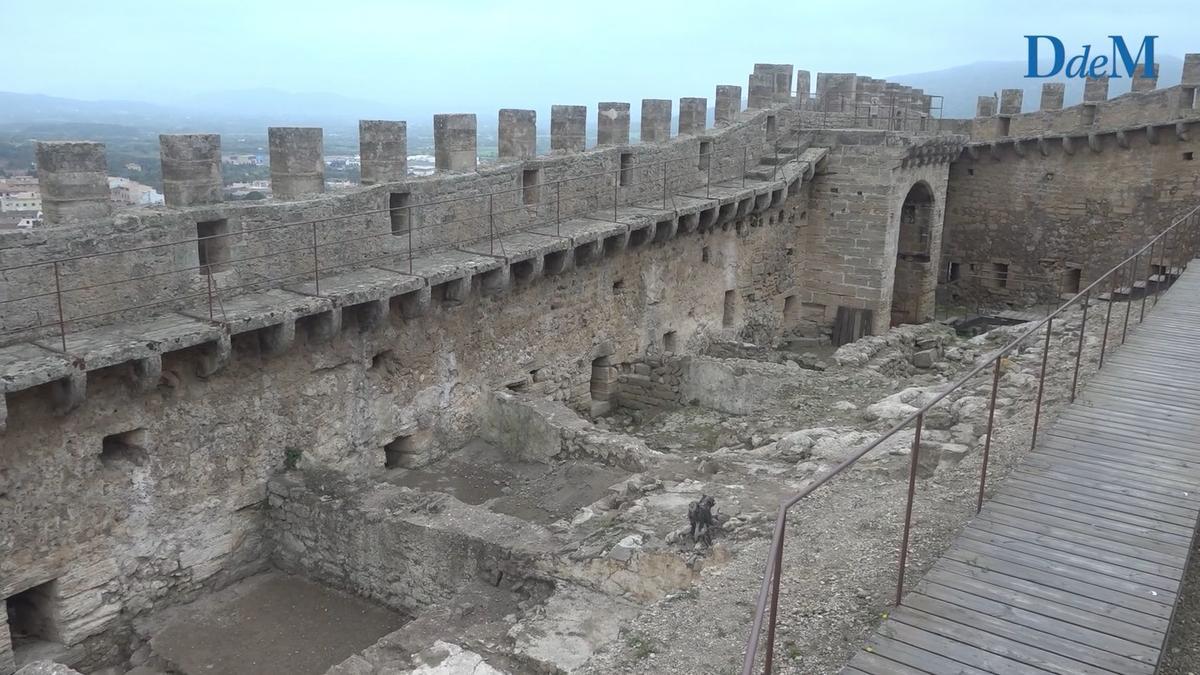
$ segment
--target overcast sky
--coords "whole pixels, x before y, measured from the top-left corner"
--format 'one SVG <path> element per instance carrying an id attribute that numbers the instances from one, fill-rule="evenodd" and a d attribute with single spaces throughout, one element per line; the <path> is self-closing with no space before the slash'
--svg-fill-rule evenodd
<path id="1" fill-rule="evenodd" d="M 1106 44 L 1108 34 L 1122 34 L 1133 44 L 1154 33 L 1161 55 L 1200 51 L 1194 0 L 1054 2 L 1047 0 L 876 2 L 786 0 L 782 1 L 550 0 L 484 2 L 479 0 L 321 0 L 46 0 L 42 2 L 4 0 L 0 15 L 9 63 L 0 79 L 0 90 L 86 98 L 122 98 L 171 103 L 205 92 L 266 87 L 296 92 L 329 92 L 419 110 L 468 110 L 541 106 L 552 103 L 593 105 L 596 101 L 712 95 L 714 84 L 744 84 L 754 62 L 790 63 L 814 71 L 852 72 L 880 76 L 927 71 L 983 60 L 1024 60 L 1026 33 L 1059 35 L 1071 50 L 1083 43 Z"/>

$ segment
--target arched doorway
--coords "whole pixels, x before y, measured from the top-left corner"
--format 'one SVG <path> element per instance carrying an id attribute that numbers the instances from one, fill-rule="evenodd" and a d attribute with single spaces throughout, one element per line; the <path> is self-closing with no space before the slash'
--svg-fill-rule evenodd
<path id="1" fill-rule="evenodd" d="M 926 182 L 918 182 L 912 186 L 904 200 L 900 213 L 896 263 L 891 306 L 891 322 L 893 326 L 903 323 L 921 323 L 931 318 L 934 287 L 932 273 L 931 252 L 934 222 L 934 194 Z"/>

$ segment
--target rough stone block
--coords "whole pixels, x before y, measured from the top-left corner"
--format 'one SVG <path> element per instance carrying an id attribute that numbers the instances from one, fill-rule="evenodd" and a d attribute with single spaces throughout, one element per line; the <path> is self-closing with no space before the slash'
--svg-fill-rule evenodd
<path id="1" fill-rule="evenodd" d="M 570 105 L 553 105 L 551 111 L 551 149 L 556 151 L 577 152 L 583 151 L 586 147 L 586 118 L 587 110 L 586 106 Z"/>
<path id="2" fill-rule="evenodd" d="M 536 156 L 536 111 L 520 109 L 501 109 L 499 113 L 498 128 L 498 154 L 501 159 L 528 159 Z"/>
<path id="3" fill-rule="evenodd" d="M 1184 55 L 1184 61 L 1181 79 L 1181 85 L 1191 87 L 1200 87 L 1200 53 L 1190 53 Z"/>
<path id="4" fill-rule="evenodd" d="M 767 73 L 754 73 L 749 76 L 748 89 L 748 97 L 747 108 L 752 109 L 761 109 L 770 107 L 774 101 L 775 91 L 775 78 L 773 74 Z"/>
<path id="5" fill-rule="evenodd" d="M 1159 70 L 1159 64 L 1153 64 L 1150 76 L 1146 75 L 1142 66 L 1140 64 L 1135 70 L 1132 77 L 1131 88 L 1131 92 L 1144 92 L 1156 90 Z"/>
<path id="6" fill-rule="evenodd" d="M 1039 108 L 1042 111 L 1057 111 L 1063 108 L 1065 93 L 1065 83 L 1057 82 L 1047 82 L 1042 85 L 1041 98 Z"/>
<path id="7" fill-rule="evenodd" d="M 742 87 L 733 85 L 717 85 L 716 91 L 714 117 L 715 124 L 719 126 L 734 122 L 741 110 Z"/>
<path id="8" fill-rule="evenodd" d="M 977 99 L 976 112 L 975 117 L 990 117 L 996 114 L 996 110 L 997 102 L 995 97 L 989 96 L 979 96 Z"/>
<path id="9" fill-rule="evenodd" d="M 679 135 L 693 135 L 701 133 L 705 130 L 707 118 L 707 98 L 686 97 L 680 99 L 678 130 Z"/>
<path id="10" fill-rule="evenodd" d="M 57 141 L 35 143 L 38 183 L 41 195 L 44 223 L 49 226 L 83 222 L 108 218 L 112 215 L 111 196 L 107 179 L 108 170 L 104 144 L 91 142 Z"/>
<path id="11" fill-rule="evenodd" d="M 670 140 L 670 129 L 672 117 L 672 101 L 668 99 L 643 99 L 641 108 L 640 131 L 640 138 L 643 143 L 655 143 Z"/>
<path id="12" fill-rule="evenodd" d="M 407 130 L 405 121 L 367 120 L 359 120 L 359 133 L 361 172 L 360 182 L 365 185 L 404 181 L 407 177 Z"/>
<path id="13" fill-rule="evenodd" d="M 221 141 L 219 134 L 163 134 L 159 136 L 164 199 L 167 206 L 183 207 L 197 205 L 222 202 Z"/>
<path id="14" fill-rule="evenodd" d="M 629 143 L 630 137 L 630 104 L 623 102 L 602 102 L 598 104 L 597 121 L 597 141 L 599 146 L 625 145 Z"/>
<path id="15" fill-rule="evenodd" d="M 280 199 L 294 199 L 307 195 L 324 193 L 323 131 L 319 128 L 285 127 L 269 127 L 268 132 L 271 183 L 273 195 Z"/>
<path id="16" fill-rule="evenodd" d="M 453 171 L 473 171 L 477 165 L 477 120 L 475 114 L 436 114 L 434 118 L 435 170 L 440 172 Z"/>
<path id="17" fill-rule="evenodd" d="M 1109 80 L 1109 76 L 1104 76 L 1097 78 L 1088 77 L 1085 81 L 1083 99 L 1084 103 L 1102 102 L 1108 100 Z"/>
<path id="18" fill-rule="evenodd" d="M 1021 113 L 1023 102 L 1023 90 L 1019 89 L 1003 89 L 1001 92 L 999 113 L 1002 115 L 1016 115 Z"/>

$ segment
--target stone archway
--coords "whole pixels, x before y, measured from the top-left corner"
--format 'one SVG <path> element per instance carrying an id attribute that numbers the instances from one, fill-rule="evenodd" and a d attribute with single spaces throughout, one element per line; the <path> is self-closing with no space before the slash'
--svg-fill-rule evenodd
<path id="1" fill-rule="evenodd" d="M 934 284 L 932 274 L 931 250 L 933 243 L 935 197 L 929 185 L 923 181 L 912 185 L 901 207 L 891 309 L 891 324 L 920 323 L 929 320 L 932 316 Z"/>

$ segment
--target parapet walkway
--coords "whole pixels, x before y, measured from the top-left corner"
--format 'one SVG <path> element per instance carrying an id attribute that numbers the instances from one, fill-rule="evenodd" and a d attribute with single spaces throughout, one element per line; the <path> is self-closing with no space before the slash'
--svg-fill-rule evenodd
<path id="1" fill-rule="evenodd" d="M 1115 349 L 1077 399 L 1040 436 L 1036 447 L 1005 480 L 944 554 L 849 663 L 843 674 L 903 675 L 911 673 L 1155 673 L 1179 595 L 1200 510 L 1200 264 L 1191 265 L 1123 345 Z"/>

